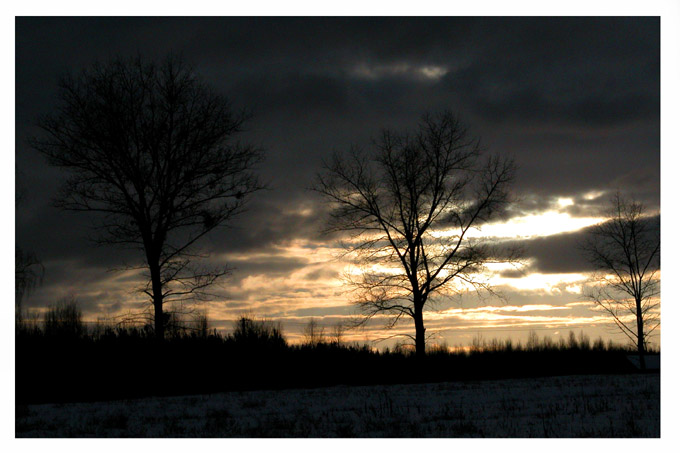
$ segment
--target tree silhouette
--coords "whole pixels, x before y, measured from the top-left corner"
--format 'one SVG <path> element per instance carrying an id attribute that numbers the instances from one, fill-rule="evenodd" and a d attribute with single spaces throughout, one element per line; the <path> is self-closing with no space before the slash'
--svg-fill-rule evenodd
<path id="1" fill-rule="evenodd" d="M 42 264 L 33 252 L 27 251 L 15 244 L 15 321 L 20 324 L 23 319 L 23 315 L 22 304 L 23 300 L 34 288 L 40 284 L 44 275 L 44 268 Z"/>
<path id="2" fill-rule="evenodd" d="M 336 154 L 319 177 L 315 190 L 323 194 L 332 206 L 328 231 L 352 233 L 348 246 L 363 269 L 359 277 L 350 279 L 356 288 L 356 303 L 364 315 L 363 322 L 379 314 L 389 314 L 387 327 L 392 327 L 404 316 L 412 317 L 415 325 L 415 336 L 411 336 L 418 356 L 425 355 L 425 331 L 423 313 L 426 306 L 433 304 L 435 295 L 457 293 L 465 289 L 491 289 L 479 274 L 488 262 L 500 258 L 489 242 L 469 238 L 469 232 L 503 211 L 508 201 L 508 186 L 514 175 L 514 163 L 497 155 L 482 159 L 478 140 L 469 137 L 467 130 L 450 111 L 434 115 L 426 114 L 413 135 L 384 131 L 374 145 L 373 154 L 368 154 L 356 148 L 346 155 Z"/>
<path id="3" fill-rule="evenodd" d="M 660 301 L 655 297 L 659 295 L 660 238 L 659 217 L 645 215 L 645 208 L 643 204 L 625 198 L 617 192 L 612 198 L 606 221 L 595 226 L 588 241 L 582 245 L 583 251 L 597 270 L 593 284 L 587 287 L 584 293 L 613 318 L 617 326 L 636 346 L 640 357 L 641 368 L 645 369 L 644 355 L 646 347 L 646 339 L 660 324 L 658 309 Z"/>
<path id="4" fill-rule="evenodd" d="M 319 323 L 316 319 L 312 317 L 304 328 L 303 331 L 303 343 L 310 346 L 316 346 L 320 344 L 326 343 L 326 337 L 325 330 L 324 326 Z"/>
<path id="5" fill-rule="evenodd" d="M 34 252 L 26 250 L 15 243 L 15 321 L 19 326 L 23 321 L 23 311 L 22 304 L 25 297 L 39 285 L 42 283 L 45 271 L 44 267 Z M 15 174 L 16 183 L 15 186 L 15 209 L 18 210 L 23 203 L 26 197 L 26 190 L 24 185 L 21 181 L 23 173 L 17 170 Z"/>
<path id="6" fill-rule="evenodd" d="M 137 248 L 144 253 L 144 267 L 148 272 L 148 284 L 141 290 L 149 296 L 153 305 L 155 330 L 158 338 L 164 338 L 164 303 L 203 297 L 207 288 L 228 271 L 227 267 L 198 266 L 192 249 L 201 238 L 242 211 L 249 195 L 262 187 L 252 170 L 261 160 L 261 152 L 253 147 L 233 141 L 247 119 L 244 113 L 234 113 L 228 100 L 199 80 L 194 70 L 181 59 L 170 56 L 159 62 L 147 61 L 139 57 L 129 59 L 118 58 L 105 64 L 96 64 L 77 75 L 69 75 L 62 78 L 59 85 L 60 108 L 53 114 L 42 118 L 38 124 L 44 133 L 32 140 L 33 146 L 47 157 L 50 164 L 68 170 L 70 175 L 56 199 L 57 206 L 67 210 L 99 213 L 99 243 Z"/>

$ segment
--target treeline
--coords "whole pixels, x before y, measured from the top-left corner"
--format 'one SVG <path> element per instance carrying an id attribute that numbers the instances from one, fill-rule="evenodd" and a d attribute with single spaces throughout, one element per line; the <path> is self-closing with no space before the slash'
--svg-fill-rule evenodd
<path id="1" fill-rule="evenodd" d="M 554 342 L 547 337 L 541 340 L 532 332 L 525 344 L 496 340 L 486 341 L 478 336 L 468 348 L 451 348 L 441 344 L 431 346 L 423 359 L 416 357 L 412 349 L 401 345 L 376 349 L 364 344 L 342 342 L 339 337 L 325 336 L 320 328 L 307 328 L 304 344 L 288 344 L 280 324 L 243 317 L 235 322 L 233 333 L 223 334 L 209 328 L 207 320 L 198 327 L 169 329 L 166 341 L 158 341 L 151 328 L 119 325 L 100 325 L 86 329 L 76 305 L 64 304 L 50 308 L 41 322 L 17 320 L 16 339 L 16 399 L 19 404 L 123 399 L 152 396 L 196 394 L 239 390 L 292 388 L 343 385 L 364 385 L 431 382 L 476 379 L 516 378 L 548 375 L 629 373 L 636 370 L 626 358 L 631 349 L 598 340 L 591 342 L 584 334 L 577 337 L 572 333 L 566 341 Z"/>

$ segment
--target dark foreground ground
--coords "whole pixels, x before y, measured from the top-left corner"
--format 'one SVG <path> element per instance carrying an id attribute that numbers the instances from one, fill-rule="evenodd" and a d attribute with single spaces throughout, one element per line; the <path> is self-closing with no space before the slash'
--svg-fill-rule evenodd
<path id="1" fill-rule="evenodd" d="M 16 401 L 17 405 L 106 401 L 140 398 L 211 394 L 237 391 L 268 390 L 340 386 L 411 385 L 443 382 L 533 378 L 567 375 L 610 375 L 635 373 L 636 367 L 628 360 L 629 350 L 588 344 L 519 346 L 501 344 L 470 353 L 435 351 L 420 359 L 411 354 L 372 350 L 366 346 L 353 345 L 343 346 L 326 343 L 314 345 L 289 345 L 280 337 L 262 339 L 262 335 L 244 339 L 216 336 L 199 337 L 187 336 L 172 338 L 160 344 L 153 338 L 121 331 L 110 335 L 70 337 L 44 334 L 40 332 L 18 335 L 16 345 Z"/>
<path id="2" fill-rule="evenodd" d="M 660 378 L 658 374 L 620 374 L 616 375 L 582 375 L 477 381 L 365 386 L 339 386 L 310 389 L 239 391 L 188 396 L 160 397 L 103 402 L 31 405 L 17 405 L 16 437 L 660 437 Z"/>

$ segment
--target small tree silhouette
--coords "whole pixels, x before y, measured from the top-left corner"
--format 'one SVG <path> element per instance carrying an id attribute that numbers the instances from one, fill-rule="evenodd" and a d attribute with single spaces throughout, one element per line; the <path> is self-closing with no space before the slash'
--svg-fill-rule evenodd
<path id="1" fill-rule="evenodd" d="M 337 322 L 332 328 L 331 336 L 333 343 L 337 346 L 341 346 L 343 339 L 345 335 L 346 326 L 341 322 Z"/>
<path id="2" fill-rule="evenodd" d="M 303 333 L 304 343 L 311 346 L 315 346 L 326 342 L 325 329 L 322 325 L 320 325 L 316 319 L 312 317 L 308 322 L 304 329 Z"/>
<path id="3" fill-rule="evenodd" d="M 44 273 L 44 267 L 33 252 L 29 252 L 24 250 L 18 246 L 15 246 L 15 320 L 18 326 L 23 322 L 23 314 L 22 303 L 24 298 L 42 281 Z"/>
<path id="4" fill-rule="evenodd" d="M 657 217 L 647 215 L 643 204 L 625 198 L 618 192 L 612 198 L 607 220 L 593 227 L 590 239 L 582 246 L 583 251 L 597 270 L 593 284 L 585 287 L 585 294 L 607 313 L 611 316 L 619 330 L 624 333 L 637 348 L 642 369 L 646 368 L 644 358 L 647 337 L 661 324 L 657 309 L 660 304 L 659 298 L 660 242 L 660 229 Z"/>
<path id="5" fill-rule="evenodd" d="M 44 267 L 34 252 L 28 251 L 15 244 L 15 321 L 17 329 L 21 329 L 24 319 L 24 315 L 22 305 L 23 301 L 36 287 L 42 283 L 45 271 Z M 24 184 L 20 181 L 24 173 L 17 170 L 15 176 L 16 181 L 15 192 L 15 209 L 19 209 L 26 197 L 26 190 Z"/>

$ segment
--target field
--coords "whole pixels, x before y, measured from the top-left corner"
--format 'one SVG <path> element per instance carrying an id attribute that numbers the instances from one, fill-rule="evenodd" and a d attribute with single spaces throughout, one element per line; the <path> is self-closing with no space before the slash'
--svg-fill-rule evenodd
<path id="1" fill-rule="evenodd" d="M 629 374 L 625 375 L 594 375 L 380 386 L 338 386 L 326 388 L 231 392 L 200 395 L 136 399 L 105 402 L 17 406 L 16 437 L 660 437 L 660 378 L 658 374 Z"/>

